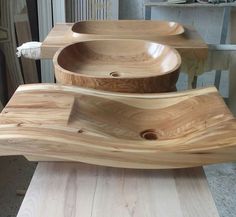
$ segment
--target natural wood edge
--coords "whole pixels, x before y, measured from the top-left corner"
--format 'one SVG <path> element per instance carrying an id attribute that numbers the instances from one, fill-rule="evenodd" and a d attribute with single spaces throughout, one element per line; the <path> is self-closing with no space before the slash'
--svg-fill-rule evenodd
<path id="1" fill-rule="evenodd" d="M 236 157 L 236 121 L 214 87 L 206 88 L 175 93 L 151 94 L 126 94 L 53 84 L 21 85 L 0 115 L 0 155 L 22 155 L 31 157 L 31 159 L 61 161 L 76 161 L 106 166 L 130 168 L 156 169 L 171 168 L 183 168 L 215 163 L 235 161 Z M 155 129 L 155 131 L 147 131 L 155 134 L 157 139 L 152 141 L 145 137 L 145 129 Z M 152 110 L 152 123 L 156 124 L 150 127 L 150 122 L 146 123 L 142 117 L 149 117 Z M 113 117 L 118 113 L 120 122 L 125 125 L 117 125 L 117 119 Z M 167 123 L 167 132 L 158 129 Z M 176 136 L 169 136 L 169 132 L 179 132 Z M 143 126 L 136 125 L 137 119 L 142 121 Z M 121 116 L 121 114 L 130 114 L 130 118 Z M 157 128 L 159 121 L 164 121 L 162 125 Z M 130 131 L 130 125 L 135 127 L 134 131 Z M 188 112 L 193 114 L 188 121 Z M 184 105 L 185 112 L 181 113 Z M 181 120 L 176 123 L 175 118 Z M 171 117 L 168 113 L 176 115 Z M 181 125 L 185 126 L 182 131 Z M 98 124 L 93 126 L 92 122 Z"/>

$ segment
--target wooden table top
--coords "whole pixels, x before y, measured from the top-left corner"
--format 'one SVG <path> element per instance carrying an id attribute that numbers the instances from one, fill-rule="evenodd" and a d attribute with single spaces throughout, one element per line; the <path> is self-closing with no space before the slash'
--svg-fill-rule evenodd
<path id="1" fill-rule="evenodd" d="M 36 170 L 17 217 L 40 217 L 44 216 L 51 217 L 95 217 L 131 217 L 149 217 L 153 216 L 164 217 L 219 217 L 202 168 L 201 167 L 188 169 L 168 170 L 141 170 L 119 169 L 82 164 L 72 163 L 39 163 Z"/>

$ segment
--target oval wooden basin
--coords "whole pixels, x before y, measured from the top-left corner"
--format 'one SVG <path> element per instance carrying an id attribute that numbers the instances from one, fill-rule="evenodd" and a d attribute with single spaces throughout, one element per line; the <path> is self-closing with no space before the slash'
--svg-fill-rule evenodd
<path id="1" fill-rule="evenodd" d="M 106 21 L 82 21 L 75 23 L 72 27 L 72 31 L 77 34 L 74 34 L 74 37 L 80 37 L 84 39 L 95 39 L 114 38 L 119 39 L 123 38 L 138 39 L 142 39 L 153 38 L 163 36 L 168 36 L 179 35 L 184 33 L 184 27 L 180 24 L 175 22 L 165 21 L 161 21 L 155 20 L 157 21 L 143 20 L 109 20 Z"/>
<path id="2" fill-rule="evenodd" d="M 215 87 L 176 93 L 142 94 L 130 94 L 101 91 L 70 86 L 63 86 L 56 84 L 21 85 L 0 115 L 0 155 L 20 155 L 39 160 L 49 160 L 76 161 L 93 164 L 117 167 L 152 169 L 157 168 L 169 168 L 192 167 L 214 163 L 236 161 L 236 120 L 230 112 Z"/>
<path id="3" fill-rule="evenodd" d="M 175 90 L 175 85 L 177 81 L 179 73 L 179 69 L 181 64 L 181 60 L 180 56 L 176 50 L 167 46 L 143 40 L 101 40 L 82 42 L 78 42 L 67 46 L 59 50 L 55 55 L 53 61 L 54 61 L 55 73 L 56 78 L 59 83 L 104 90 L 109 91 L 136 93 L 166 92 Z"/>

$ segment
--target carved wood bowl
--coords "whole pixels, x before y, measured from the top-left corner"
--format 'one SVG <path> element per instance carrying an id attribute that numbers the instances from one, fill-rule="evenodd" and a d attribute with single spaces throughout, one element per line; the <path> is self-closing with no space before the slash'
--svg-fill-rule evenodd
<path id="1" fill-rule="evenodd" d="M 181 64 L 181 60 L 180 56 L 176 50 L 170 47 L 157 43 L 141 40 L 118 39 L 110 40 L 99 40 L 73 43 L 61 49 L 55 54 L 54 59 L 55 74 L 56 78 L 59 83 L 110 91 L 136 93 L 168 92 L 175 90 L 175 86 L 179 75 L 179 69 Z"/>
<path id="2" fill-rule="evenodd" d="M 87 39 L 85 40 L 92 39 L 102 39 L 106 38 L 109 39 L 114 38 L 119 39 L 123 38 L 138 39 L 148 39 L 163 36 L 163 37 L 184 34 L 184 27 L 180 24 L 175 22 L 165 21 L 155 20 L 157 21 L 143 20 L 119 20 L 113 21 L 109 20 L 105 21 L 102 21 L 82 21 L 75 23 L 72 27 L 73 36 L 81 39 L 82 40 Z"/>

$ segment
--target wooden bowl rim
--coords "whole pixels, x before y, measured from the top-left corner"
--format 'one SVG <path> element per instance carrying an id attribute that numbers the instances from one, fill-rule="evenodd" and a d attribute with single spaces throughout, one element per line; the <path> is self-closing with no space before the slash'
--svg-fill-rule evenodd
<path id="1" fill-rule="evenodd" d="M 83 21 L 80 21 L 76 22 L 72 25 L 71 30 L 72 32 L 81 35 L 94 35 L 108 37 L 114 37 L 114 35 L 110 34 L 102 34 L 90 33 L 86 33 L 75 31 L 75 30 L 79 24 L 84 23 L 105 23 L 103 22 L 110 23 L 121 23 L 130 22 L 137 23 L 146 22 L 155 24 L 166 24 L 173 23 L 177 25 L 181 28 L 181 31 L 179 33 L 175 34 L 166 34 L 168 35 L 162 34 L 152 34 L 152 36 L 171 36 L 180 35 L 184 33 L 185 31 L 185 29 L 183 25 L 179 23 L 174 21 L 164 20 L 87 20 Z M 133 37 L 134 35 L 130 34 L 132 35 L 120 35 L 122 36 L 129 37 Z M 146 36 L 145 34 L 144 36 Z"/>

